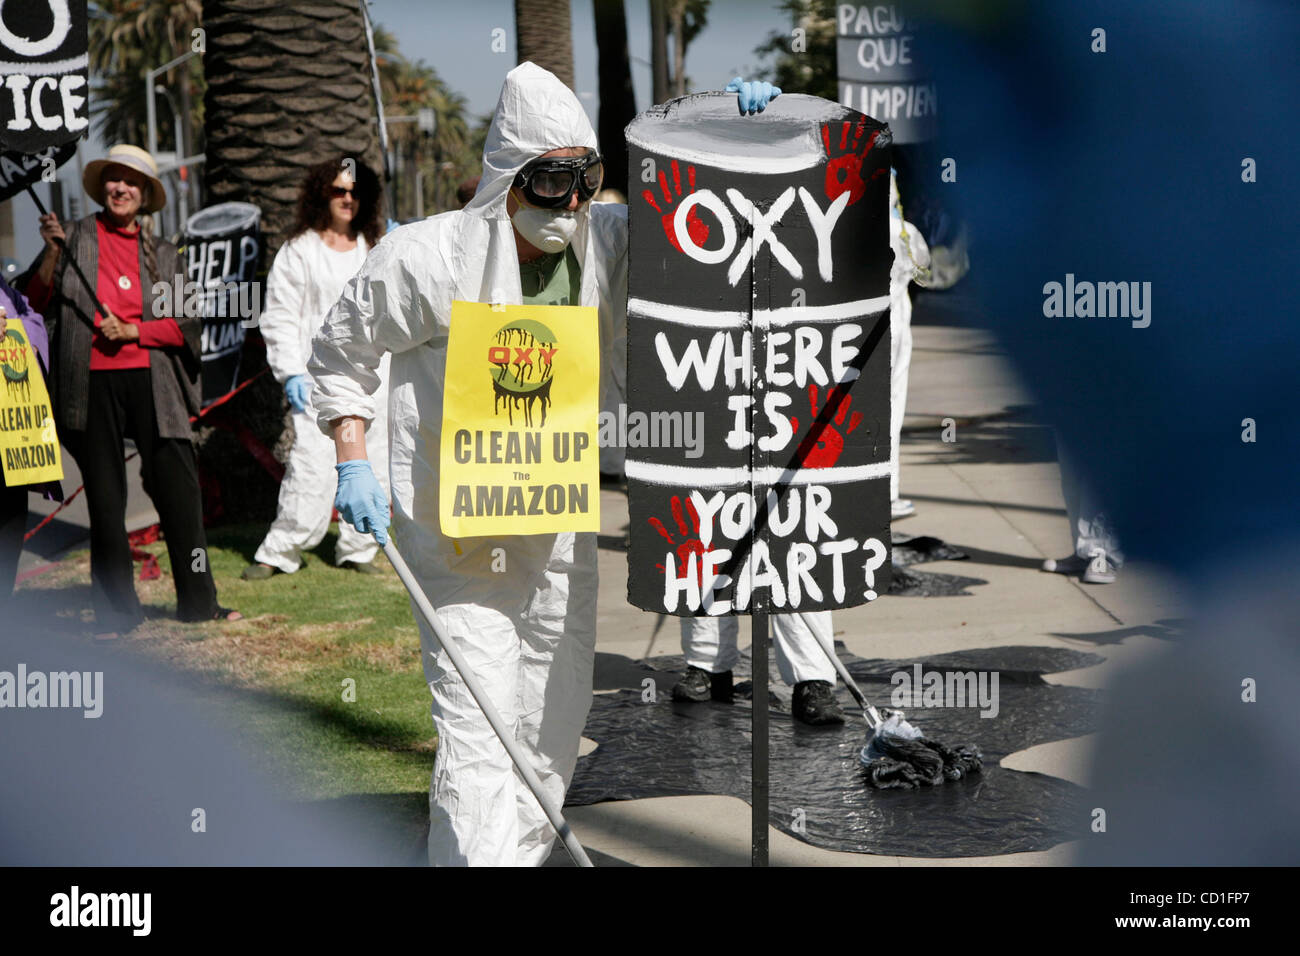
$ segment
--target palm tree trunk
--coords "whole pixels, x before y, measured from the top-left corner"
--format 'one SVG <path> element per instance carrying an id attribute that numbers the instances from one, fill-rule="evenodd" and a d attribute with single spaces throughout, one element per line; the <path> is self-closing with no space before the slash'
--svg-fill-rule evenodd
<path id="1" fill-rule="evenodd" d="M 652 99 L 655 104 L 661 104 L 671 98 L 667 49 L 667 25 L 666 0 L 650 0 L 651 32 Z"/>
<path id="2" fill-rule="evenodd" d="M 378 171 L 382 170 L 363 21 L 358 0 L 204 0 L 203 18 L 207 47 L 204 62 L 208 85 L 204 101 L 206 145 L 205 184 L 210 202 L 237 200 L 255 202 L 262 210 L 262 225 L 270 254 L 277 250 L 292 219 L 299 185 L 307 167 L 337 154 L 352 155 Z"/>
<path id="3" fill-rule="evenodd" d="M 685 0 L 671 0 L 669 8 L 669 20 L 671 27 L 673 39 L 673 70 L 671 84 L 674 96 L 680 97 L 685 95 L 685 27 L 684 23 L 685 9 Z"/>
<path id="4" fill-rule="evenodd" d="M 636 114 L 635 101 L 631 77 L 624 0 L 594 0 L 595 30 L 598 53 L 598 93 L 599 97 L 598 136 L 605 160 L 605 185 L 618 190 L 626 196 L 628 192 L 628 159 L 623 130 Z"/>
<path id="5" fill-rule="evenodd" d="M 554 74 L 571 89 L 575 88 L 571 28 L 571 13 L 569 0 L 514 0 L 518 63 L 530 61 Z"/>

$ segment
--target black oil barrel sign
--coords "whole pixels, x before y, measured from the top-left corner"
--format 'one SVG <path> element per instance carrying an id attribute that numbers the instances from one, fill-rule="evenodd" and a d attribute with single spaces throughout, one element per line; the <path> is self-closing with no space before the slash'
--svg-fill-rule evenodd
<path id="1" fill-rule="evenodd" d="M 733 95 L 709 93 L 679 99 L 641 114 L 627 128 L 631 173 L 628 326 L 628 418 L 648 422 L 657 440 L 630 445 L 626 465 L 630 501 L 629 601 L 638 608 L 685 616 L 822 610 L 860 605 L 888 589 L 890 388 L 889 276 L 892 257 L 888 234 L 889 130 L 867 116 L 820 98 L 791 94 L 779 96 L 760 116 L 741 117 Z M 704 428 L 704 443 L 671 441 L 674 426 L 695 415 Z"/>

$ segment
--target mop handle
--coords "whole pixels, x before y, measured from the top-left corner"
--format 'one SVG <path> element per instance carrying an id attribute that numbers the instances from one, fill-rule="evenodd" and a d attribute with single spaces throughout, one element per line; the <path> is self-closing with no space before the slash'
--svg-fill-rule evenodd
<path id="1" fill-rule="evenodd" d="M 856 701 L 863 710 L 866 721 L 871 729 L 875 730 L 882 721 L 878 712 L 868 701 L 836 653 L 832 649 L 827 647 L 818 638 L 813 639 L 827 656 Z"/>
<path id="2" fill-rule="evenodd" d="M 574 863 L 581 867 L 593 867 L 581 844 L 543 788 L 542 783 L 476 678 L 456 644 L 445 635 L 433 609 L 424 592 L 390 538 L 383 546 L 383 550 L 418 609 L 448 655 L 461 678 L 508 753 L 512 761 L 562 840 Z"/>

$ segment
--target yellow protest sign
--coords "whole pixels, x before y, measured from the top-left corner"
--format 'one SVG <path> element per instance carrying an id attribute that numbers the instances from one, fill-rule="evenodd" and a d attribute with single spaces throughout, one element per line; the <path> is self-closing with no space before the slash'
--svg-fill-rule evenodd
<path id="1" fill-rule="evenodd" d="M 5 336 L 0 341 L 0 371 L 3 375 L 3 389 L 0 393 L 0 452 L 3 456 L 3 471 L 6 484 L 11 487 L 62 479 L 61 453 L 47 390 L 40 369 L 38 358 L 27 331 L 20 319 L 8 316 Z"/>
<path id="2" fill-rule="evenodd" d="M 597 432 L 599 396 L 599 334 L 597 309 L 577 306 L 497 306 L 455 300 L 452 309 L 446 365 L 440 456 L 440 521 L 443 534 L 456 537 L 595 531 L 599 530 L 599 482 Z"/>

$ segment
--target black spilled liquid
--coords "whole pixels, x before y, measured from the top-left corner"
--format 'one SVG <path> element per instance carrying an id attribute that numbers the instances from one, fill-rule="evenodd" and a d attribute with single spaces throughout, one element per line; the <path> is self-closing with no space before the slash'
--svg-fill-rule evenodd
<path id="1" fill-rule="evenodd" d="M 889 706 L 894 674 L 921 672 L 998 672 L 998 714 L 981 718 L 979 707 L 904 707 L 908 719 L 927 735 L 951 745 L 973 743 L 984 753 L 984 772 L 943 786 L 909 791 L 869 790 L 858 757 L 868 735 L 859 711 L 843 685 L 835 690 L 848 718 L 844 725 L 812 729 L 792 721 L 788 692 L 772 667 L 774 693 L 770 724 L 771 824 L 792 836 L 825 849 L 913 857 L 969 857 L 1042 850 L 1089 834 L 1089 802 L 1084 788 L 1047 775 L 1006 770 L 998 765 L 1003 756 L 1038 744 L 1080 736 L 1094 731 L 1099 691 L 1047 684 L 1041 675 L 1099 664 L 1099 656 L 1053 647 L 999 647 L 899 661 L 863 660 L 839 650 L 851 674 L 876 706 Z M 671 700 L 671 688 L 686 667 L 679 655 L 641 663 L 641 674 L 655 679 L 656 699 L 647 703 L 641 688 L 596 695 L 584 734 L 600 746 L 580 760 L 566 801 L 571 805 L 672 795 L 718 794 L 750 799 L 750 702 L 683 704 Z M 748 676 L 748 657 L 743 657 L 735 677 Z"/>

